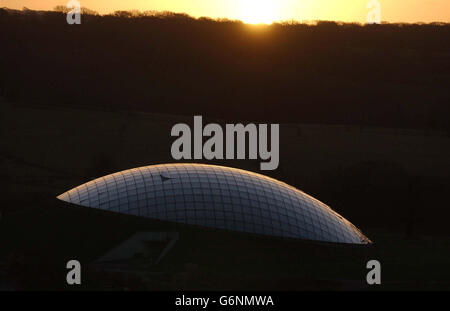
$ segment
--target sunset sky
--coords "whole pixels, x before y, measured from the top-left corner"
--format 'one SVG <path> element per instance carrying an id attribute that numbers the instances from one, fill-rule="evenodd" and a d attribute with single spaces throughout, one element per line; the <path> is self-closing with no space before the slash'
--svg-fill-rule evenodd
<path id="1" fill-rule="evenodd" d="M 82 6 L 95 10 L 101 13 L 109 13 L 116 10 L 128 10 L 135 9 L 143 11 L 148 10 L 183 12 L 195 17 L 206 16 L 216 18 L 220 17 L 243 20 L 247 22 L 269 22 L 281 20 L 328 20 L 365 22 L 369 10 L 366 6 L 369 0 L 125 0 L 79 0 Z M 450 22 L 450 0 L 378 0 L 381 4 L 381 20 L 391 22 L 430 22 L 435 21 Z M 51 10 L 55 5 L 67 4 L 67 0 L 0 0 L 0 7 L 6 7 L 16 9 L 21 9 L 25 6 L 31 9 L 40 9 Z"/>

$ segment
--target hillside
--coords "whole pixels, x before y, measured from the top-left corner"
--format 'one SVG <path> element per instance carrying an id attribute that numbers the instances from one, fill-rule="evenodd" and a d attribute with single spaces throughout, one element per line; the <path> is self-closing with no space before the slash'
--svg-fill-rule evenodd
<path id="1" fill-rule="evenodd" d="M 269 26 L 250 26 L 236 21 L 216 21 L 208 19 L 195 19 L 185 15 L 170 14 L 149 16 L 134 16 L 120 12 L 115 15 L 83 15 L 82 25 L 67 25 L 64 14 L 55 12 L 15 11 L 2 9 L 0 13 L 0 40 L 5 43 L 0 51 L 0 94 L 16 102 L 32 102 L 62 106 L 81 106 L 188 115 L 197 114 L 224 119 L 267 120 L 278 122 L 363 125 L 386 127 L 449 130 L 450 96 L 448 85 L 450 78 L 450 35 L 450 24 L 398 24 L 366 25 L 320 22 L 316 25 L 298 24 L 276 24 Z"/>

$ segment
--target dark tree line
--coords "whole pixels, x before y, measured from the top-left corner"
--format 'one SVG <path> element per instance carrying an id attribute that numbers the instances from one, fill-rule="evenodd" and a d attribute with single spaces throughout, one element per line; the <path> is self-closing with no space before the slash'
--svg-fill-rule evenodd
<path id="1" fill-rule="evenodd" d="M 0 94 L 16 102 L 29 102 L 56 105 L 94 106 L 109 109 L 139 110 L 178 114 L 201 114 L 208 117 L 237 121 L 244 120 L 290 122 L 334 123 L 379 126 L 450 130 L 448 119 L 450 112 L 450 24 L 397 24 L 367 25 L 321 22 L 316 25 L 298 24 L 276 24 L 269 27 L 256 27 L 233 21 L 215 21 L 207 18 L 195 19 L 183 14 L 143 14 L 118 12 L 104 16 L 83 14 L 81 25 L 66 25 L 64 13 L 58 12 L 16 11 L 1 9 L 0 14 L 0 38 L 2 45 L 0 52 Z"/>

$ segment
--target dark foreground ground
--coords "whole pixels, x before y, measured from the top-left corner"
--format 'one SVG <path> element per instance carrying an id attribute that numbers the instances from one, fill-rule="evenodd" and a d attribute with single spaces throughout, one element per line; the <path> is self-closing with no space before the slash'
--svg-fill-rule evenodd
<path id="1" fill-rule="evenodd" d="M 366 233 L 377 243 L 369 247 L 359 247 L 340 245 L 318 245 L 305 242 L 283 241 L 252 237 L 226 232 L 216 232 L 209 230 L 173 229 L 181 233 L 181 238 L 159 265 L 151 265 L 148 258 L 138 258 L 112 265 L 89 265 L 123 239 L 129 238 L 135 232 L 168 230 L 161 225 L 140 220 L 84 210 L 65 208 L 49 202 L 44 211 L 22 211 L 26 221 L 11 217 L 2 225 L 2 244 L 5 250 L 15 251 L 4 259 L 9 268 L 7 278 L 17 288 L 27 289 L 130 290 L 450 290 L 448 264 L 450 242 L 448 238 L 432 236 L 423 236 L 407 239 L 403 234 L 367 229 Z M 65 263 L 72 259 L 78 259 L 82 265 L 82 285 L 78 287 L 65 286 Z M 382 263 L 382 286 L 369 287 L 365 281 L 367 270 L 364 265 L 374 257 Z M 24 231 L 34 233 L 24 235 Z"/>
<path id="2" fill-rule="evenodd" d="M 0 277 L 15 281 L 4 286 L 29 289 L 65 289 L 66 262 L 71 259 L 79 259 L 83 268 L 83 289 L 199 289 L 360 290 L 374 290 L 365 283 L 367 260 L 376 259 L 382 263 L 382 285 L 374 289 L 397 290 L 423 290 L 450 289 L 448 210 L 450 138 L 441 132 L 317 125 L 285 124 L 281 126 L 281 167 L 271 176 L 289 183 L 325 202 L 359 227 L 375 244 L 370 247 L 353 247 L 260 239 L 221 232 L 186 230 L 179 242 L 159 265 L 151 266 L 144 260 L 126 263 L 127 273 L 102 272 L 90 267 L 89 263 L 135 232 L 161 229 L 160 224 L 83 209 L 68 207 L 54 198 L 61 193 L 96 177 L 132 167 L 170 162 L 170 127 L 179 122 L 191 122 L 190 118 L 140 113 L 107 112 L 93 109 L 75 109 L 19 105 L 2 99 L 0 165 L 2 194 L 0 232 Z M 215 163 L 258 171 L 259 161 L 229 161 Z"/>

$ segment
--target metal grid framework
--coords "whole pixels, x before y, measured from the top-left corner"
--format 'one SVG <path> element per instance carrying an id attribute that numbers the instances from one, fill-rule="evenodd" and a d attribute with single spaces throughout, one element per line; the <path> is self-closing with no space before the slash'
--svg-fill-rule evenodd
<path id="1" fill-rule="evenodd" d="M 161 220 L 272 236 L 338 243 L 367 244 L 371 242 L 356 227 L 323 203 L 295 188 L 277 180 L 258 174 L 238 169 L 218 166 L 197 164 L 168 164 L 143 167 L 120 172 L 94 180 L 73 189 L 59 196 L 58 199 L 77 205 Z"/>

